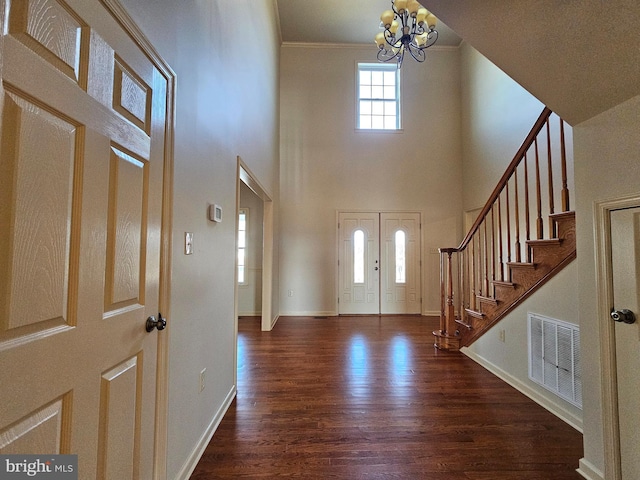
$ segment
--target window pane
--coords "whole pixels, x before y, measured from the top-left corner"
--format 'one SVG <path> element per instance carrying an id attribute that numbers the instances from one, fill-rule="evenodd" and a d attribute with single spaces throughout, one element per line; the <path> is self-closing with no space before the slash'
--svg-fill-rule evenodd
<path id="1" fill-rule="evenodd" d="M 238 266 L 238 283 L 244 283 L 245 281 L 245 270 L 244 266 Z"/>
<path id="2" fill-rule="evenodd" d="M 395 88 L 396 78 L 396 72 L 395 70 L 393 71 L 385 71 L 384 74 L 384 84 L 390 86 L 394 86 Z"/>
<path id="3" fill-rule="evenodd" d="M 238 249 L 238 265 L 243 266 L 245 265 L 245 249 L 241 248 L 243 249 Z"/>
<path id="4" fill-rule="evenodd" d="M 370 85 L 371 83 L 371 71 L 367 70 L 362 70 L 358 73 L 360 73 L 359 77 L 360 79 L 359 83 L 362 85 Z"/>
<path id="5" fill-rule="evenodd" d="M 367 86 L 361 85 L 360 88 L 360 95 L 359 93 L 360 98 L 364 98 L 366 99 L 371 98 L 372 92 L 371 86 Z"/>
<path id="6" fill-rule="evenodd" d="M 378 99 L 382 99 L 384 95 L 384 90 L 382 86 L 373 86 L 371 90 L 371 98 Z"/>
<path id="7" fill-rule="evenodd" d="M 245 248 L 246 246 L 246 232 L 242 231 L 240 231 L 238 237 L 238 247 L 241 248 Z"/>
<path id="8" fill-rule="evenodd" d="M 387 129 L 396 129 L 398 128 L 397 123 L 397 117 L 393 116 L 385 116 L 384 119 L 384 128 Z"/>
<path id="9" fill-rule="evenodd" d="M 371 119 L 372 117 L 368 115 L 362 115 L 358 118 L 360 119 L 359 128 L 364 129 L 371 129 L 372 127 L 372 123 Z"/>
<path id="10" fill-rule="evenodd" d="M 365 100 L 361 100 L 360 103 L 360 114 L 363 115 L 370 115 L 372 110 L 371 103 L 371 101 Z"/>
<path id="11" fill-rule="evenodd" d="M 402 284 L 406 283 L 406 269 L 405 246 L 405 234 L 402 230 L 397 230 L 395 236 L 395 254 L 396 276 L 396 283 Z"/>
<path id="12" fill-rule="evenodd" d="M 244 213 L 240 213 L 239 216 L 239 230 L 246 230 L 246 214 Z"/>
<path id="13" fill-rule="evenodd" d="M 383 115 L 384 113 L 384 106 L 383 102 L 377 101 L 373 101 L 372 104 L 371 113 L 374 115 Z"/>
<path id="14" fill-rule="evenodd" d="M 384 129 L 384 117 L 380 116 L 375 116 L 371 118 L 372 124 L 372 129 Z"/>
<path id="15" fill-rule="evenodd" d="M 364 284 L 364 232 L 361 230 L 355 230 L 353 238 L 353 267 L 354 283 L 359 284 Z"/>
<path id="16" fill-rule="evenodd" d="M 383 73 L 385 72 L 379 71 L 372 71 L 371 74 L 371 84 L 374 85 L 383 85 Z"/>
<path id="17" fill-rule="evenodd" d="M 393 86 L 386 86 L 385 84 L 384 89 L 384 98 L 387 99 L 395 99 L 395 93 L 396 95 L 395 87 Z"/>
<path id="18" fill-rule="evenodd" d="M 385 116 L 392 116 L 396 115 L 396 102 L 394 101 L 385 101 L 384 104 L 384 112 Z"/>

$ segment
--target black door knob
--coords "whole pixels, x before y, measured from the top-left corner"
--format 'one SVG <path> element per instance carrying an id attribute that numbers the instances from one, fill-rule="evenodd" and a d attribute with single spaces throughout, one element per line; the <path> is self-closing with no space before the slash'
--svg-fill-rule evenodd
<path id="1" fill-rule="evenodd" d="M 632 324 L 636 322 L 635 314 L 631 311 L 627 309 L 620 310 L 613 310 L 610 315 L 613 320 L 617 322 L 620 322 L 628 324 Z"/>
<path id="2" fill-rule="evenodd" d="M 161 313 L 158 313 L 158 320 L 153 316 L 148 317 L 146 321 L 146 331 L 149 332 L 153 331 L 154 328 L 157 328 L 157 330 L 162 330 L 166 328 L 166 320 L 162 317 Z"/>

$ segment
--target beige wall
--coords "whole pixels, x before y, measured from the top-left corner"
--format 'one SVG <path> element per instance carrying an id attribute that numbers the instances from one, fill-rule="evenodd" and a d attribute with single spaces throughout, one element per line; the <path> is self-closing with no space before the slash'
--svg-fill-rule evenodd
<path id="1" fill-rule="evenodd" d="M 278 67 L 279 43 L 273 0 L 207 0 L 122 0 L 125 6 L 159 52 L 177 73 L 176 120 L 171 310 L 168 321 L 170 359 L 169 386 L 169 434 L 167 479 L 185 478 L 221 415 L 235 388 L 235 333 L 234 304 L 236 183 L 237 159 L 238 154 L 272 197 L 277 199 L 279 174 L 278 169 Z M 215 223 L 207 221 L 206 210 L 210 202 L 223 206 L 223 222 Z M 185 231 L 194 232 L 194 254 L 189 256 L 182 254 Z M 206 388 L 199 394 L 199 373 L 206 367 Z M 273 307 L 277 313 L 277 297 Z"/>
<path id="2" fill-rule="evenodd" d="M 462 145 L 464 162 L 463 167 L 463 198 L 465 211 L 483 207 L 489 196 L 545 106 L 468 44 L 463 42 L 460 48 L 461 62 Z"/>
<path id="3" fill-rule="evenodd" d="M 640 95 L 630 100 L 574 127 L 575 155 L 575 172 L 577 188 L 577 229 L 579 282 L 578 287 L 578 307 L 581 324 L 582 366 L 584 373 L 584 459 L 589 464 L 604 473 L 604 444 L 602 420 L 601 375 L 610 375 L 614 372 L 602 372 L 600 358 L 599 323 L 610 319 L 599 319 L 597 312 L 597 290 L 595 278 L 594 213 L 594 202 L 614 199 L 633 194 L 637 195 L 640 190 Z"/>
<path id="4" fill-rule="evenodd" d="M 343 47 L 283 46 L 281 56 L 281 237 L 280 303 L 282 315 L 301 314 L 335 314 L 337 291 L 336 211 L 341 210 L 366 210 L 370 211 L 409 210 L 422 212 L 424 248 L 423 261 L 423 312 L 439 312 L 438 255 L 428 252 L 439 247 L 457 245 L 461 236 L 461 209 L 460 180 L 461 176 L 459 58 L 458 49 L 431 49 L 424 64 L 418 64 L 411 59 L 406 61 L 401 70 L 403 131 L 391 133 L 358 132 L 355 128 L 355 83 L 357 62 L 375 62 L 375 47 Z M 293 297 L 287 296 L 287 290 L 293 290 Z"/>

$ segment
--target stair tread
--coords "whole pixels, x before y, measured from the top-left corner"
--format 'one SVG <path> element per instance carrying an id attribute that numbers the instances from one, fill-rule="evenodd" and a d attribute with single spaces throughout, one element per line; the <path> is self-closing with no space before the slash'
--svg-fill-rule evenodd
<path id="1" fill-rule="evenodd" d="M 537 265 L 536 263 L 524 262 L 508 262 L 507 265 L 512 268 L 530 268 L 535 269 Z"/>
<path id="2" fill-rule="evenodd" d="M 551 214 L 548 216 L 551 218 L 555 220 L 556 220 L 564 218 L 568 218 L 575 217 L 575 211 L 565 211 L 567 212 L 562 212 Z"/>
<path id="3" fill-rule="evenodd" d="M 517 284 L 509 281 L 501 281 L 495 280 L 491 283 L 495 286 L 500 286 L 514 288 L 518 285 Z"/>
<path id="4" fill-rule="evenodd" d="M 465 308 L 465 312 L 470 316 L 477 318 L 482 319 L 485 317 L 485 314 L 481 312 L 469 308 Z"/>
<path id="5" fill-rule="evenodd" d="M 539 246 L 554 245 L 558 245 L 562 244 L 563 240 L 564 239 L 557 238 L 554 238 L 550 239 L 541 239 L 529 240 L 525 243 L 530 246 Z"/>
<path id="6" fill-rule="evenodd" d="M 487 303 L 492 305 L 495 306 L 498 304 L 498 300 L 497 299 L 493 297 L 489 297 L 478 295 L 476 295 L 476 298 L 482 303 Z"/>
<path id="7" fill-rule="evenodd" d="M 468 323 L 463 320 L 457 318 L 455 321 L 456 323 L 465 327 L 470 330 L 474 329 L 473 328 L 472 325 Z"/>
<path id="8" fill-rule="evenodd" d="M 440 330 L 436 330 L 431 333 L 436 337 L 446 338 L 450 338 L 459 337 L 455 335 L 450 335 Z"/>

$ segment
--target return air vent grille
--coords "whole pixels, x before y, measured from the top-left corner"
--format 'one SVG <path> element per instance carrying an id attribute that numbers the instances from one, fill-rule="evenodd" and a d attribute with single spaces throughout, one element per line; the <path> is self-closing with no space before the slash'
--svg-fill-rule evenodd
<path id="1" fill-rule="evenodd" d="M 576 325 L 535 314 L 529 313 L 528 317 L 529 339 L 529 378 L 571 403 L 582 408 L 582 388 L 580 364 L 580 350 L 579 327 Z"/>

